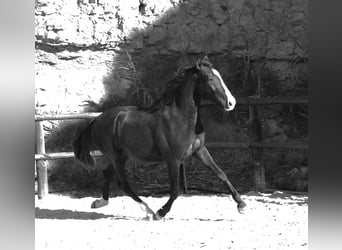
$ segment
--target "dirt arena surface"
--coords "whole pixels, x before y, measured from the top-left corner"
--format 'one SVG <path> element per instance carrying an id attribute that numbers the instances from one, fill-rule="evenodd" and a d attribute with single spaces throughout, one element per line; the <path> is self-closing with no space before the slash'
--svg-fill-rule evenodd
<path id="1" fill-rule="evenodd" d="M 52 249 L 65 250 L 78 249 L 82 250 L 91 249 L 99 250 L 104 249 L 159 249 L 231 249 L 238 250 L 289 249 L 293 250 L 302 249 L 308 249 L 308 195 L 294 195 L 278 192 L 271 194 L 264 194 L 251 192 L 242 196 L 248 207 L 245 214 L 239 214 L 235 203 L 229 195 L 182 195 L 175 202 L 171 210 L 163 221 L 146 221 L 146 215 L 130 197 L 119 197 L 111 198 L 108 206 L 97 209 L 91 209 L 90 205 L 95 197 L 76 198 L 66 195 L 51 194 L 42 200 L 35 197 L 35 250 Z M 142 197 L 155 212 L 166 202 L 168 196 L 162 197 Z"/>

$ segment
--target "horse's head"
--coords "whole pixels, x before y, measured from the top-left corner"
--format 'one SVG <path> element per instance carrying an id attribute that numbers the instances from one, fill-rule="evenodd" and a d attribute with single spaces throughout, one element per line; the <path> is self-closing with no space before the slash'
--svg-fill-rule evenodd
<path id="1" fill-rule="evenodd" d="M 217 103 L 221 104 L 226 111 L 230 111 L 234 109 L 236 104 L 236 100 L 227 87 L 222 78 L 220 74 L 217 70 L 213 68 L 207 56 L 205 56 L 201 59 L 197 59 L 195 67 L 198 75 L 198 87 L 199 93 L 203 99 L 208 99 Z"/>

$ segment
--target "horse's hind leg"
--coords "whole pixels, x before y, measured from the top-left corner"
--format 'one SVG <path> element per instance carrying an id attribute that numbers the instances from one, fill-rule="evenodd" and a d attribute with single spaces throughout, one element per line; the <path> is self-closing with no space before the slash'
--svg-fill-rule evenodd
<path id="1" fill-rule="evenodd" d="M 196 152 L 195 156 L 197 156 L 204 165 L 208 167 L 221 179 L 228 189 L 231 194 L 233 198 L 238 204 L 238 211 L 243 213 L 243 209 L 246 207 L 246 203 L 241 199 L 240 195 L 233 186 L 228 179 L 226 175 L 217 165 L 214 161 L 205 146 L 198 151 Z"/>
<path id="2" fill-rule="evenodd" d="M 147 216 L 147 217 L 151 217 L 153 218 L 155 217 L 155 213 L 154 212 L 148 205 L 148 204 L 141 200 L 132 189 L 127 180 L 125 179 L 124 179 L 121 184 L 121 186 L 125 193 L 129 196 L 134 200 L 139 203 L 142 209 L 146 212 Z"/>
<path id="3" fill-rule="evenodd" d="M 103 169 L 104 183 L 102 189 L 102 198 L 96 200 L 91 204 L 91 208 L 97 208 L 102 207 L 108 205 L 109 201 L 108 201 L 109 199 L 110 183 L 112 180 L 115 172 L 112 164 L 109 164 L 107 168 L 104 171 Z"/>
<path id="4" fill-rule="evenodd" d="M 124 192 L 134 200 L 140 204 L 142 209 L 147 213 L 147 217 L 152 216 L 150 217 L 155 217 L 155 213 L 154 212 L 145 202 L 140 199 L 138 195 L 134 192 L 129 183 L 127 180 L 125 171 L 124 167 L 127 160 L 127 158 L 123 158 L 122 160 L 117 160 L 116 162 L 118 179 L 120 187 L 122 188 Z"/>

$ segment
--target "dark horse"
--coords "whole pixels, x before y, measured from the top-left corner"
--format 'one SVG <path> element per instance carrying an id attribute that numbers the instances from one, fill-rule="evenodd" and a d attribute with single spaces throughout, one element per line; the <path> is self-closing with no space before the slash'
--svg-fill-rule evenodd
<path id="1" fill-rule="evenodd" d="M 173 203 L 179 194 L 179 176 L 180 168 L 186 158 L 193 155 L 214 172 L 223 182 L 236 202 L 240 213 L 246 205 L 223 171 L 215 163 L 204 144 L 205 140 L 205 135 L 198 110 L 200 105 L 201 98 L 209 99 L 223 106 L 226 111 L 234 110 L 236 102 L 223 81 L 218 71 L 214 69 L 206 56 L 203 59 L 198 59 L 193 67 L 186 68 L 183 73 L 179 74 L 167 84 L 166 89 L 160 98 L 147 108 L 141 108 L 134 106 L 115 107 L 103 113 L 92 121 L 77 137 L 73 143 L 75 157 L 84 167 L 94 166 L 94 161 L 90 154 L 90 150 L 94 146 L 98 148 L 111 163 L 102 171 L 105 179 L 102 198 L 95 200 L 92 204 L 92 208 L 102 207 L 108 204 L 110 182 L 115 174 L 124 192 L 140 204 L 144 210 L 156 220 L 163 218 L 170 210 Z M 136 195 L 130 186 L 125 175 L 125 163 L 129 158 L 140 161 L 149 162 L 166 162 L 171 188 L 170 197 L 164 206 L 154 213 L 152 209 Z"/>

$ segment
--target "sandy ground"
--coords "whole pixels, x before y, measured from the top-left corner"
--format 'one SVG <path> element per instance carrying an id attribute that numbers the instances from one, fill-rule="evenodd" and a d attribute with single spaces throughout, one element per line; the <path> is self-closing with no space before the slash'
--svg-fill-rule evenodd
<path id="1" fill-rule="evenodd" d="M 90 205 L 95 197 L 75 198 L 64 195 L 50 195 L 42 200 L 35 199 L 36 212 L 35 227 L 35 249 L 61 249 L 65 250 L 74 249 L 130 249 L 239 249 L 259 249 L 289 249 L 293 250 L 302 249 L 308 249 L 308 197 L 304 195 L 293 195 L 276 192 L 271 194 L 250 193 L 242 196 L 248 206 L 246 214 L 239 214 L 235 203 L 229 195 L 223 196 L 208 196 L 194 195 L 180 196 L 175 202 L 171 210 L 163 221 L 147 221 L 144 213 L 137 204 L 130 197 L 119 197 L 111 198 L 108 206 L 97 209 L 91 209 Z M 168 197 L 144 197 L 145 200 L 155 212 L 165 203 Z"/>

